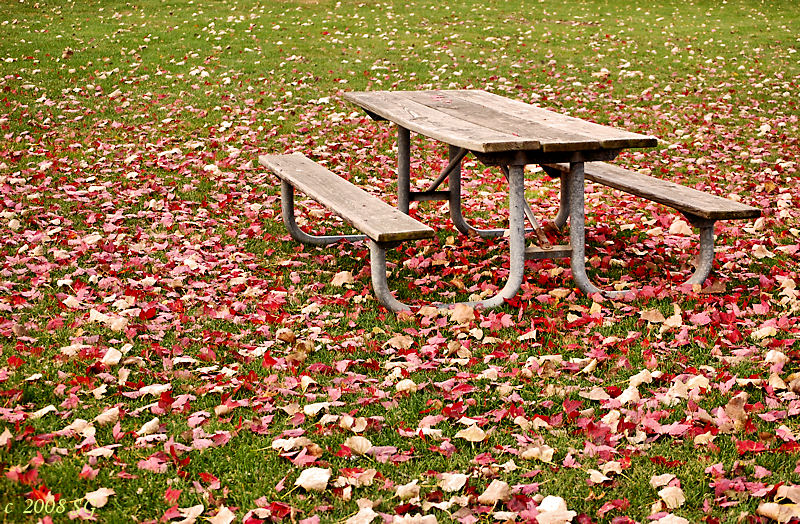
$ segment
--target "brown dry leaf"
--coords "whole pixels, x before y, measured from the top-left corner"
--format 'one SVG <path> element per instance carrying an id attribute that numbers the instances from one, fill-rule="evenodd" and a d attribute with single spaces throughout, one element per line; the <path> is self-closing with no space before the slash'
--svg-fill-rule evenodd
<path id="1" fill-rule="evenodd" d="M 480 428 L 476 425 L 472 425 L 467 428 L 463 429 L 459 431 L 455 434 L 455 438 L 461 438 L 467 440 L 471 442 L 479 442 L 483 441 L 487 437 L 486 433 Z"/>
<path id="2" fill-rule="evenodd" d="M 413 339 L 411 336 L 403 334 L 398 334 L 388 340 L 384 345 L 384 347 L 388 345 L 396 349 L 409 349 L 413 343 Z"/>
<path id="3" fill-rule="evenodd" d="M 341 271 L 335 274 L 331 282 L 332 285 L 340 287 L 346 284 L 350 284 L 354 282 L 354 278 L 353 274 L 349 271 Z"/>
<path id="4" fill-rule="evenodd" d="M 483 504 L 492 505 L 499 501 L 504 501 L 509 499 L 511 495 L 511 488 L 506 482 L 494 479 L 483 493 L 478 497 L 478 501 Z"/>
<path id="5" fill-rule="evenodd" d="M 787 499 L 791 500 L 794 504 L 800 504 L 800 485 L 783 485 L 778 487 L 776 495 L 776 500 L 783 499 Z"/>
<path id="6" fill-rule="evenodd" d="M 450 319 L 454 322 L 459 324 L 463 324 L 471 322 L 475 318 L 474 309 L 470 306 L 463 304 L 457 304 L 450 312 Z"/>
<path id="7" fill-rule="evenodd" d="M 279 328 L 276 333 L 276 339 L 280 341 L 284 342 L 288 344 L 294 344 L 296 337 L 295 333 L 291 329 L 287 328 Z"/>
<path id="8" fill-rule="evenodd" d="M 785 523 L 790 521 L 794 518 L 800 518 L 800 505 L 796 504 L 761 503 L 758 507 L 756 513 L 761 516 L 767 517 L 780 523 Z"/>
<path id="9" fill-rule="evenodd" d="M 666 320 L 663 314 L 657 309 L 651 309 L 640 312 L 640 318 L 646 321 L 653 323 L 662 323 Z"/>
<path id="10" fill-rule="evenodd" d="M 727 292 L 727 287 L 724 281 L 717 280 L 713 282 L 707 286 L 701 289 L 700 294 L 723 294 Z"/>
<path id="11" fill-rule="evenodd" d="M 741 392 L 732 398 L 725 407 L 724 410 L 726 414 L 734 423 L 734 431 L 740 431 L 745 427 L 748 417 L 745 411 L 744 407 L 748 399 L 748 394 L 745 392 Z"/>
<path id="12" fill-rule="evenodd" d="M 302 365 L 310 354 L 314 351 L 314 343 L 309 340 L 301 340 L 296 342 L 294 350 L 286 356 L 287 362 L 296 366 Z"/>

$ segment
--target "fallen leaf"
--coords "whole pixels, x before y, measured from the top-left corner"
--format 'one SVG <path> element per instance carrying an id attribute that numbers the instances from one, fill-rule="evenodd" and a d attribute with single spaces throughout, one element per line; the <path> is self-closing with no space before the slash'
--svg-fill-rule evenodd
<path id="1" fill-rule="evenodd" d="M 511 496 L 511 488 L 506 482 L 494 479 L 482 494 L 478 497 L 478 501 L 483 504 L 492 505 L 500 501 L 508 500 Z"/>
<path id="2" fill-rule="evenodd" d="M 450 312 L 450 319 L 454 322 L 461 324 L 465 324 L 470 322 L 475 319 L 475 315 L 474 308 L 465 304 L 457 304 Z"/>
<path id="3" fill-rule="evenodd" d="M 331 282 L 332 285 L 340 287 L 346 284 L 351 284 L 354 282 L 354 278 L 353 274 L 349 271 L 341 271 L 335 274 Z"/>
<path id="4" fill-rule="evenodd" d="M 113 489 L 105 488 L 100 488 L 96 490 L 88 493 L 84 497 L 87 502 L 96 508 L 100 508 L 104 507 L 107 503 L 110 496 L 115 495 L 115 491 Z"/>
<path id="5" fill-rule="evenodd" d="M 420 487 L 416 479 L 411 482 L 404 485 L 397 486 L 395 493 L 396 496 L 402 501 L 418 498 L 420 494 Z"/>
<path id="6" fill-rule="evenodd" d="M 668 486 L 659 491 L 658 494 L 669 509 L 675 509 L 681 507 L 686 501 L 683 490 L 679 487 L 675 486 Z"/>
<path id="7" fill-rule="evenodd" d="M 322 491 L 326 489 L 329 480 L 331 476 L 331 469 L 315 467 L 311 467 L 303 470 L 298 478 L 295 482 L 295 486 L 299 486 L 309 491 Z"/>
<path id="8" fill-rule="evenodd" d="M 471 442 L 480 442 L 484 440 L 487 436 L 485 432 L 480 428 L 474 424 L 466 428 L 459 431 L 455 434 L 455 438 L 461 438 Z"/>
<path id="9" fill-rule="evenodd" d="M 442 473 L 439 480 L 438 484 L 444 492 L 452 492 L 461 490 L 464 486 L 469 478 L 468 475 L 461 473 Z"/>
<path id="10" fill-rule="evenodd" d="M 346 446 L 358 455 L 364 455 L 373 447 L 371 442 L 366 438 L 358 435 L 354 435 L 345 440 L 344 445 Z"/>

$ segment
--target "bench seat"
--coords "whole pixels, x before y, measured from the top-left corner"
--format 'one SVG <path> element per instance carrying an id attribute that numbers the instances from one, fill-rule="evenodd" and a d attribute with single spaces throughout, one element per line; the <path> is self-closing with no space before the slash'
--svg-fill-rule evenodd
<path id="1" fill-rule="evenodd" d="M 671 207 L 685 214 L 712 221 L 757 218 L 762 214 L 760 209 L 715 195 L 710 194 L 672 182 L 603 162 L 586 162 L 584 166 L 584 175 L 586 179 Z M 547 164 L 546 168 L 555 169 L 561 173 L 569 173 L 569 164 L 561 163 L 559 164 Z"/>
<path id="2" fill-rule="evenodd" d="M 432 238 L 435 234 L 434 230 L 370 194 L 301 154 L 294 153 L 285 155 L 264 155 L 259 157 L 259 162 L 281 179 L 327 208 L 373 240 L 380 243 L 387 243 Z"/>
<path id="3" fill-rule="evenodd" d="M 728 220 L 758 218 L 762 210 L 745 204 L 707 193 L 675 183 L 602 162 L 585 162 L 583 178 L 625 192 L 674 208 L 683 214 L 691 224 L 699 229 L 699 251 L 696 260 L 696 269 L 687 281 L 689 285 L 703 285 L 712 269 L 715 252 L 714 225 L 717 220 Z M 563 163 L 543 165 L 545 172 L 554 177 L 561 177 L 561 209 L 552 224 L 559 229 L 563 228 L 568 218 L 566 210 L 567 204 L 566 176 L 570 171 L 570 165 Z"/>

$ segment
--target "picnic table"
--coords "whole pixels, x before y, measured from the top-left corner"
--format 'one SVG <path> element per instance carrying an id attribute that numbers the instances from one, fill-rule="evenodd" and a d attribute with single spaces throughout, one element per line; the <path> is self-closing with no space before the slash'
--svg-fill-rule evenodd
<path id="1" fill-rule="evenodd" d="M 687 282 L 695 284 L 704 282 L 711 270 L 714 254 L 713 224 L 716 220 L 759 217 L 759 209 L 607 163 L 624 149 L 654 147 L 659 143 L 656 138 L 578 119 L 480 90 L 437 90 L 433 91 L 382 91 L 345 93 L 345 99 L 363 108 L 373 119 L 393 122 L 397 129 L 398 162 L 397 173 L 398 208 L 391 207 L 301 155 L 264 155 L 259 161 L 282 179 L 283 219 L 296 240 L 316 245 L 365 238 L 370 242 L 373 287 L 380 302 L 393 311 L 406 310 L 410 307 L 394 298 L 387 287 L 385 250 L 402 241 L 432 237 L 434 231 L 407 215 L 411 201 L 448 200 L 451 220 L 460 232 L 488 237 L 506 235 L 509 243 L 509 269 L 506 284 L 495 296 L 470 304 L 489 308 L 500 305 L 517 294 L 523 280 L 526 259 L 569 257 L 573 278 L 582 293 L 614 296 L 628 291 L 601 290 L 592 283 L 586 274 L 584 184 L 587 179 L 670 206 L 684 214 L 691 224 L 700 229 L 700 248 L 697 269 Z M 508 181 L 509 229 L 475 229 L 462 215 L 461 162 L 469 153 L 488 166 L 499 166 Z M 569 220 L 569 245 L 550 246 L 525 197 L 524 178 L 526 165 L 539 164 L 549 175 L 561 178 L 560 210 L 551 224 L 561 230 Z M 312 236 L 301 231 L 294 222 L 293 191 L 295 186 L 360 229 L 365 235 Z M 410 190 L 410 136 L 411 131 L 448 144 L 449 163 L 425 192 Z M 538 245 L 526 246 L 526 219 L 538 240 Z M 438 189 L 447 179 L 447 190 Z"/>

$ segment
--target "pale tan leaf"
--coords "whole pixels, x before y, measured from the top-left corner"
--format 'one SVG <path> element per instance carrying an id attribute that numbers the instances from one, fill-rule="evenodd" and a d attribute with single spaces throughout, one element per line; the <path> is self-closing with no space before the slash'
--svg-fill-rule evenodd
<path id="1" fill-rule="evenodd" d="M 395 493 L 396 496 L 402 501 L 418 498 L 420 494 L 420 487 L 416 479 L 411 482 L 404 485 L 397 486 Z"/>
<path id="2" fill-rule="evenodd" d="M 450 319 L 454 322 L 459 324 L 463 324 L 471 322 L 475 317 L 474 310 L 472 307 L 465 304 L 457 304 L 450 312 Z"/>
<path id="3" fill-rule="evenodd" d="M 725 413 L 734 423 L 734 431 L 740 431 L 745 427 L 748 417 L 744 408 L 748 398 L 748 394 L 743 391 L 732 398 L 724 408 Z"/>
<path id="4" fill-rule="evenodd" d="M 349 271 L 341 271 L 335 274 L 331 282 L 332 285 L 340 287 L 346 284 L 350 284 L 354 282 L 354 278 L 353 274 Z"/>
<path id="5" fill-rule="evenodd" d="M 589 477 L 589 481 L 593 484 L 601 484 L 604 482 L 609 481 L 612 479 L 599 471 L 595 469 L 588 469 Z"/>
<path id="6" fill-rule="evenodd" d="M 137 434 L 141 436 L 145 436 L 154 433 L 159 429 L 160 421 L 158 417 L 154 417 L 154 418 L 142 425 L 142 427 L 138 430 Z"/>
<path id="7" fill-rule="evenodd" d="M 174 521 L 174 524 L 193 524 L 197 519 L 204 511 L 205 509 L 202 503 L 188 508 L 178 508 L 179 513 L 185 518 L 180 521 Z"/>
<path id="8" fill-rule="evenodd" d="M 411 379 L 403 379 L 397 383 L 395 387 L 396 391 L 400 392 L 404 392 L 413 393 L 417 391 L 417 384 Z"/>
<path id="9" fill-rule="evenodd" d="M 520 458 L 527 460 L 536 459 L 547 463 L 552 462 L 556 449 L 544 444 L 526 447 L 520 454 Z"/>
<path id="10" fill-rule="evenodd" d="M 347 524 L 370 524 L 375 518 L 380 516 L 370 507 L 362 507 L 357 513 L 349 518 L 344 522 Z"/>
<path id="11" fill-rule="evenodd" d="M 299 486 L 309 491 L 321 491 L 325 490 L 331 475 L 331 469 L 315 467 L 311 467 L 303 470 L 298 478 L 295 482 L 295 486 Z"/>
<path id="12" fill-rule="evenodd" d="M 486 437 L 486 433 L 480 428 L 476 425 L 473 425 L 467 428 L 466 428 L 459 431 L 455 434 L 455 438 L 461 438 L 467 440 L 471 442 L 479 442 L 483 441 Z"/>
<path id="13" fill-rule="evenodd" d="M 442 473 L 438 484 L 444 492 L 452 492 L 461 490 L 468 479 L 468 475 L 461 473 Z"/>
<path id="14" fill-rule="evenodd" d="M 756 512 L 757 514 L 771 519 L 780 523 L 786 523 L 795 518 L 800 518 L 800 505 L 796 504 L 760 503 Z"/>
<path id="15" fill-rule="evenodd" d="M 669 234 L 674 235 L 692 236 L 693 233 L 691 228 L 688 223 L 677 217 L 670 226 L 669 230 Z"/>
<path id="16" fill-rule="evenodd" d="M 561 497 L 553 496 L 546 496 L 540 503 L 537 509 L 538 513 L 536 517 L 537 524 L 565 524 L 570 523 L 577 514 L 576 512 L 568 510 L 566 503 Z"/>
<path id="17" fill-rule="evenodd" d="M 508 500 L 511 496 L 511 488 L 506 482 L 494 479 L 482 494 L 478 497 L 478 501 L 483 504 L 492 505 L 499 501 L 503 501 Z"/>
<path id="18" fill-rule="evenodd" d="M 5 447 L 9 442 L 13 442 L 14 438 L 13 434 L 12 434 L 8 428 L 5 428 L 2 434 L 0 434 L 0 448 Z"/>
<path id="19" fill-rule="evenodd" d="M 398 334 L 388 340 L 384 345 L 384 346 L 388 345 L 394 348 L 399 349 L 406 349 L 410 348 L 413 343 L 413 338 L 408 335 Z"/>
<path id="20" fill-rule="evenodd" d="M 110 496 L 115 495 L 115 491 L 113 489 L 101 487 L 97 490 L 87 493 L 84 498 L 91 505 L 96 508 L 100 508 L 104 507 L 107 503 Z"/>
<path id="21" fill-rule="evenodd" d="M 668 485 L 672 480 L 676 478 L 673 474 L 666 473 L 666 474 L 652 476 L 649 482 L 652 488 L 656 489 Z"/>
<path id="22" fill-rule="evenodd" d="M 102 426 L 103 425 L 115 423 L 119 419 L 120 413 L 119 407 L 113 407 L 106 410 L 97 416 L 94 420 L 98 424 Z"/>
<path id="23" fill-rule="evenodd" d="M 358 435 L 354 435 L 346 439 L 344 443 L 348 448 L 358 455 L 363 455 L 367 453 L 373 446 L 371 442 L 366 438 Z"/>
<path id="24" fill-rule="evenodd" d="M 208 521 L 211 524 L 229 524 L 234 521 L 236 517 L 235 513 L 231 511 L 228 507 L 222 506 L 214 517 L 209 518 Z"/>
<path id="25" fill-rule="evenodd" d="M 675 509 L 681 507 L 686 501 L 683 490 L 679 487 L 675 486 L 669 486 L 658 491 L 658 494 L 669 509 Z"/>
<path id="26" fill-rule="evenodd" d="M 651 310 L 640 311 L 640 318 L 646 321 L 653 323 L 662 323 L 666 320 L 663 314 L 657 309 L 649 309 Z"/>

